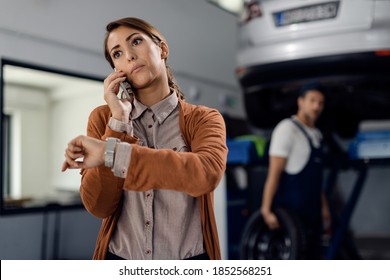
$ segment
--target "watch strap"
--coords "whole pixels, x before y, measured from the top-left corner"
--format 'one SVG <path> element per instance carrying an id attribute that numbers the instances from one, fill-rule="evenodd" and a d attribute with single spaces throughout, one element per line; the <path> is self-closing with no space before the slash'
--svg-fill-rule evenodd
<path id="1" fill-rule="evenodd" d="M 116 138 L 112 137 L 108 137 L 106 140 L 105 160 L 105 166 L 111 168 L 114 166 L 115 152 L 115 147 L 117 143 L 120 143 L 120 140 Z"/>

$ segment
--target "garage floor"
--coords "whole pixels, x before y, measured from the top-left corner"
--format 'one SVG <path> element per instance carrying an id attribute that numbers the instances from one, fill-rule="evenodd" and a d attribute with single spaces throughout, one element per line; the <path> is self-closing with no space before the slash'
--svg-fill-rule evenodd
<path id="1" fill-rule="evenodd" d="M 375 260 L 390 260 L 390 236 L 385 237 L 358 237 L 360 238 L 355 237 L 355 243 L 358 249 L 362 259 Z"/>

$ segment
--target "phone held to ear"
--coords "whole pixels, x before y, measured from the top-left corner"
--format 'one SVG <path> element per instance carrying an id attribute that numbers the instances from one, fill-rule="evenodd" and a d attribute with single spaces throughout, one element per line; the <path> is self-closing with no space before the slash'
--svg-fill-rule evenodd
<path id="1" fill-rule="evenodd" d="M 122 97 L 124 94 L 125 98 L 125 99 L 132 100 L 133 98 L 131 96 L 133 93 L 130 83 L 127 82 L 127 88 L 124 82 L 122 82 L 120 83 L 120 87 L 122 90 Z M 115 67 L 114 70 L 115 71 L 117 71 Z"/>

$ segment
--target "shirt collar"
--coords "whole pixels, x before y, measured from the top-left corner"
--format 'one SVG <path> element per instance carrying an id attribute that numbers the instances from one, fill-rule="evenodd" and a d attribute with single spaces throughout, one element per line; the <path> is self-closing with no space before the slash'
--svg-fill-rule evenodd
<path id="1" fill-rule="evenodd" d="M 131 119 L 134 120 L 138 118 L 148 109 L 152 110 L 153 113 L 159 123 L 160 124 L 164 122 L 165 120 L 172 112 L 177 106 L 178 102 L 178 98 L 174 90 L 173 92 L 172 90 L 171 94 L 162 100 L 155 104 L 150 107 L 148 107 L 143 104 L 136 99 L 134 99 L 133 106 L 134 107 L 131 113 Z"/>

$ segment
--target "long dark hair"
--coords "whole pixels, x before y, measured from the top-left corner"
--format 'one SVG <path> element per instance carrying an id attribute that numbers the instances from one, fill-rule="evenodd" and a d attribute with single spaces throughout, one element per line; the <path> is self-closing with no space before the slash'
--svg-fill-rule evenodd
<path id="1" fill-rule="evenodd" d="M 104 43 L 104 52 L 106 60 L 108 61 L 112 68 L 114 68 L 114 64 L 110 55 L 107 48 L 107 42 L 109 34 L 114 30 L 121 26 L 124 26 L 138 30 L 150 37 L 158 46 L 162 41 L 167 42 L 163 35 L 153 26 L 149 23 L 141 19 L 132 17 L 127 17 L 129 18 L 124 18 L 113 21 L 107 24 L 106 29 L 106 33 Z M 184 100 L 184 96 L 179 87 L 176 83 L 173 73 L 171 69 L 168 65 L 165 58 L 165 64 L 167 71 L 168 82 L 170 88 L 174 89 L 177 95 L 180 99 Z"/>

